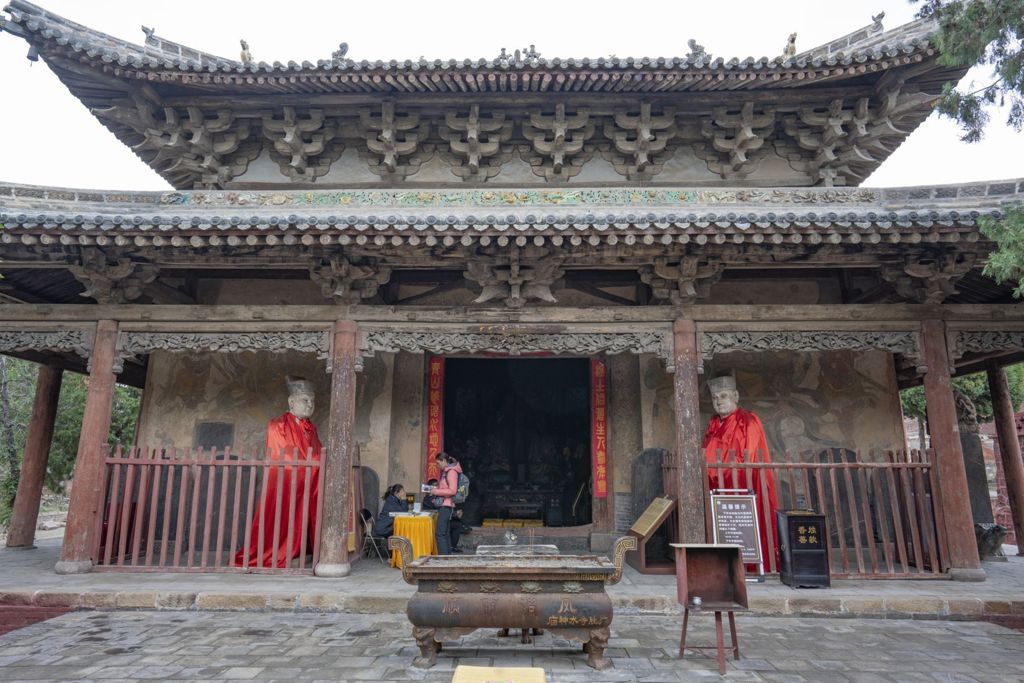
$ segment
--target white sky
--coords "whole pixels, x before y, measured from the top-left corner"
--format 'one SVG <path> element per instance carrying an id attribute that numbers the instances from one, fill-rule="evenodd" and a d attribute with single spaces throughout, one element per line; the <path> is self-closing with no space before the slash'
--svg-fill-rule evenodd
<path id="1" fill-rule="evenodd" d="M 869 24 L 871 15 L 884 10 L 887 30 L 912 20 L 917 7 L 902 0 L 875 0 L 871 3 L 843 0 L 697 2 L 693 0 L 652 0 L 628 3 L 599 0 L 521 0 L 497 4 L 483 0 L 360 2 L 193 0 L 158 2 L 134 0 L 35 0 L 49 10 L 97 30 L 141 45 L 141 25 L 155 28 L 158 36 L 237 60 L 240 38 L 246 38 L 256 61 L 326 60 L 342 40 L 350 45 L 348 56 L 354 59 L 476 58 L 497 56 L 502 46 L 512 50 L 533 43 L 544 57 L 681 56 L 687 52 L 686 39 L 694 38 L 713 54 L 722 57 L 775 56 L 781 52 L 789 32 L 798 32 L 797 51 L 809 49 Z M 170 187 L 95 120 L 43 64 L 26 61 L 27 43 L 4 32 L 0 36 L 0 81 L 4 85 L 0 113 L 0 181 L 85 188 L 158 190 Z M 954 124 L 933 114 L 864 185 L 891 186 L 953 183 L 1024 176 L 1024 135 L 1004 126 L 1005 116 L 996 111 L 983 143 L 962 144 Z"/>

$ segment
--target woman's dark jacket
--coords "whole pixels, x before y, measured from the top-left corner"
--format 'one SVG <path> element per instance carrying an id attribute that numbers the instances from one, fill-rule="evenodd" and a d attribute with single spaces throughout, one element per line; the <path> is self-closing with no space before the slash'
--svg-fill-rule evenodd
<path id="1" fill-rule="evenodd" d="M 394 527 L 394 518 L 389 515 L 393 512 L 408 512 L 408 505 L 405 499 L 400 499 L 393 495 L 388 495 L 384 501 L 382 508 L 377 519 L 374 524 L 373 530 L 374 536 L 387 537 L 392 535 Z"/>

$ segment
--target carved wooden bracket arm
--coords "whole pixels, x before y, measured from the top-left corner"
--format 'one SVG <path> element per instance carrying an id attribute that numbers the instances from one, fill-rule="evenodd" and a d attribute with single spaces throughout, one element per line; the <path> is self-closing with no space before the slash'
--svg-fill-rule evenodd
<path id="1" fill-rule="evenodd" d="M 391 536 L 388 540 L 388 548 L 393 551 L 397 550 L 401 558 L 402 566 L 402 575 L 405 582 L 412 585 L 416 585 L 417 581 L 411 577 L 408 567 L 413 561 L 412 545 L 410 539 L 400 536 Z"/>

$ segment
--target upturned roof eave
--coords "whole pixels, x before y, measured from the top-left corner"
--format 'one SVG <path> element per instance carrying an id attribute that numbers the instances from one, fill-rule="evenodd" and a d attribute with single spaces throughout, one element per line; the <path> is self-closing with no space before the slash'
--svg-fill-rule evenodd
<path id="1" fill-rule="evenodd" d="M 196 83 L 206 76 L 218 75 L 220 85 L 233 83 L 258 91 L 276 78 L 349 79 L 356 81 L 369 78 L 406 77 L 414 89 L 420 75 L 463 72 L 484 78 L 484 90 L 489 77 L 535 74 L 556 77 L 582 71 L 653 78 L 679 75 L 724 77 L 750 80 L 748 86 L 773 87 L 771 76 L 792 72 L 829 71 L 844 67 L 858 68 L 881 64 L 887 69 L 915 56 L 932 56 L 936 51 L 919 20 L 884 33 L 889 40 L 846 52 L 827 52 L 828 43 L 792 57 L 714 59 L 709 62 L 685 57 L 637 57 L 561 58 L 479 59 L 359 61 L 340 59 L 282 63 L 240 62 L 179 45 L 176 53 L 115 38 L 60 17 L 24 0 L 11 0 L 5 9 L 12 17 L 2 28 L 34 45 L 46 60 L 70 51 L 94 66 L 114 68 L 123 76 L 147 80 L 158 73 L 160 82 Z M 160 44 L 178 45 L 161 39 Z M 424 92 L 432 91 L 424 85 Z"/>

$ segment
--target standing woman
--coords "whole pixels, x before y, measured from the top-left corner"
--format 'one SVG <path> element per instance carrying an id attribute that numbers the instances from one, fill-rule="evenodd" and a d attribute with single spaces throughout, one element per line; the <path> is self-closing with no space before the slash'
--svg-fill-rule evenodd
<path id="1" fill-rule="evenodd" d="M 460 466 L 456 459 L 443 452 L 436 453 L 435 458 L 441 471 L 441 475 L 438 485 L 430 488 L 427 493 L 433 496 L 438 496 L 442 498 L 442 502 L 438 512 L 435 534 L 439 555 L 451 555 L 450 530 L 451 520 L 454 509 L 453 497 L 457 494 L 459 475 L 462 471 Z"/>
<path id="2" fill-rule="evenodd" d="M 400 484 L 392 484 L 385 492 L 383 496 L 383 506 L 373 528 L 374 535 L 381 537 L 388 537 L 392 535 L 394 528 L 394 520 L 389 513 L 396 512 L 408 512 L 408 506 L 404 487 Z"/>

